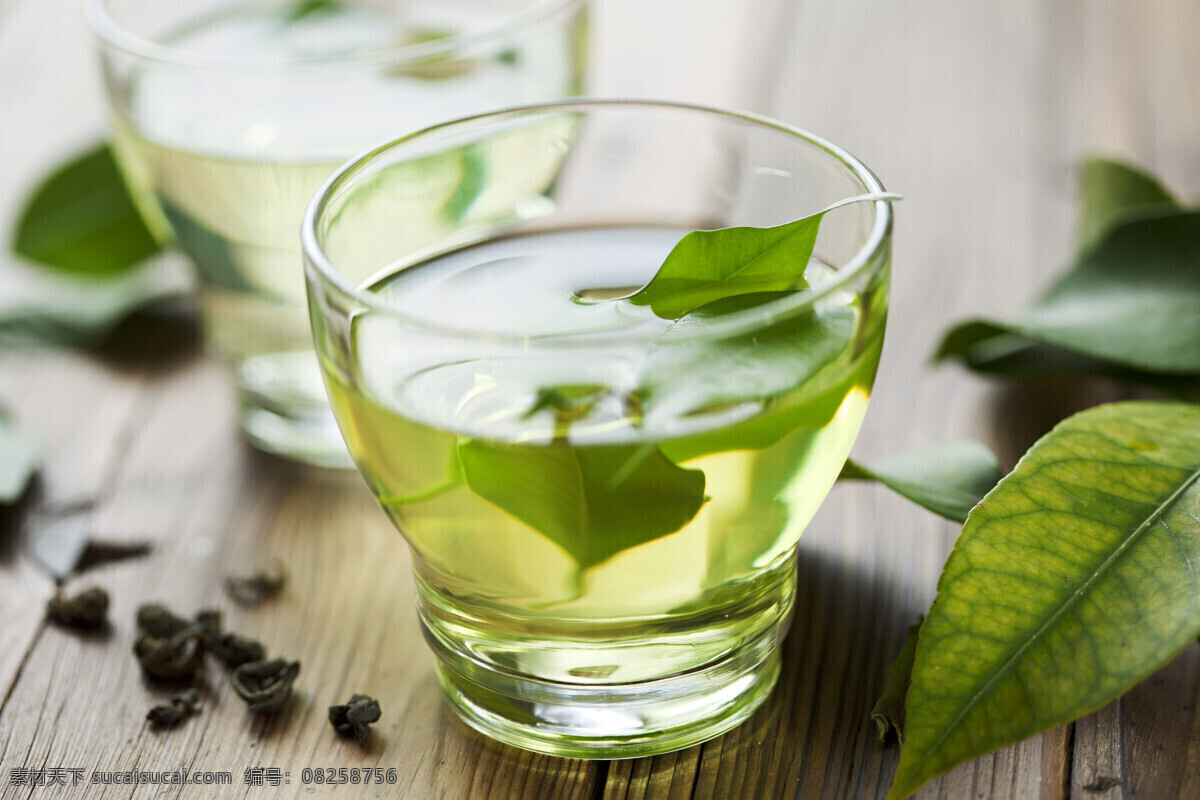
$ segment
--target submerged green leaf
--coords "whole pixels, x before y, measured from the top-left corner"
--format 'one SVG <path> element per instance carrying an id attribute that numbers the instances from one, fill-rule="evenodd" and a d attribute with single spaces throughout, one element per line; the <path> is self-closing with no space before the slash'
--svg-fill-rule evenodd
<path id="1" fill-rule="evenodd" d="M 1156 211 L 1123 221 L 1078 257 L 1072 269 L 1014 323 L 977 320 L 957 325 L 942 339 L 936 358 L 978 359 L 988 349 L 1003 351 L 1013 346 L 1013 336 L 1140 372 L 1170 375 L 1200 375 L 1200 211 Z"/>
<path id="2" fill-rule="evenodd" d="M 1099 239 L 1124 216 L 1156 205 L 1168 208 L 1178 208 L 1177 202 L 1156 178 L 1129 164 L 1105 158 L 1090 158 L 1083 163 L 1081 171 L 1081 188 L 1082 210 L 1080 226 L 1080 241 L 1086 245 Z"/>
<path id="3" fill-rule="evenodd" d="M 0 410 L 0 505 L 10 505 L 18 501 L 24 493 L 38 465 L 39 457 L 39 448 L 34 438 L 17 427 L 4 413 Z"/>
<path id="4" fill-rule="evenodd" d="M 850 347 L 858 318 L 854 307 L 832 305 L 796 314 L 743 335 L 710 341 L 705 339 L 669 344 L 669 330 L 662 346 L 647 360 L 638 390 L 643 399 L 643 411 L 648 419 L 658 416 L 670 419 L 699 414 L 745 402 L 760 403 L 804 385 Z M 717 300 L 684 316 L 673 327 L 680 330 L 705 325 L 727 313 L 780 297 L 784 292 L 749 294 Z"/>
<path id="5" fill-rule="evenodd" d="M 974 441 L 962 440 L 943 444 L 888 460 L 871 468 L 847 460 L 839 479 L 873 480 L 886 486 L 906 498 L 939 515 L 960 523 L 965 521 L 969 513 L 1002 477 L 1003 473 L 995 456 L 987 446 Z"/>
<path id="6" fill-rule="evenodd" d="M 701 470 L 678 468 L 653 445 L 575 447 L 561 442 L 542 447 L 510 445 L 474 439 L 459 445 L 459 456 L 469 489 L 539 531 L 568 552 L 583 570 L 603 562 L 619 552 L 675 532 L 692 520 L 704 502 L 705 475 Z"/>
<path id="7" fill-rule="evenodd" d="M 922 628 L 907 699 L 906 740 L 889 798 L 902 798 L 958 764 L 1090 712 L 1116 698 L 1171 659 L 1200 632 L 1200 580 L 1194 566 L 1200 559 L 1200 407 L 1171 403 L 1129 402 L 1096 407 L 1069 418 L 1040 440 L 971 514 L 942 573 L 937 597 Z"/>
<path id="8" fill-rule="evenodd" d="M 92 275 L 107 275 L 120 272 L 160 251 L 161 247 L 143 221 L 122 179 L 109 145 L 101 144 L 74 159 L 46 178 L 29 199 L 21 215 L 14 238 L 13 248 L 17 253 L 40 263 L 70 272 Z"/>

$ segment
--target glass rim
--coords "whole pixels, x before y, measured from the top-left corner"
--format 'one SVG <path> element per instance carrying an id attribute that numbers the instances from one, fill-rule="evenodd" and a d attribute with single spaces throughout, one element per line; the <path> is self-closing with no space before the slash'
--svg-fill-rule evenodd
<path id="1" fill-rule="evenodd" d="M 324 68 L 348 68 L 419 62 L 443 56 L 493 41 L 505 41 L 525 28 L 571 9 L 588 5 L 591 0 L 530 0 L 527 7 L 505 18 L 495 26 L 454 34 L 424 42 L 371 49 L 352 55 L 324 56 L 281 61 L 206 55 L 178 49 L 150 38 L 133 33 L 116 21 L 110 13 L 111 0 L 84 0 L 84 15 L 93 34 L 103 43 L 144 60 L 175 66 L 235 71 L 268 72 L 300 71 Z"/>
<path id="2" fill-rule="evenodd" d="M 330 261 L 318 239 L 317 226 L 330 200 L 367 168 L 400 146 L 466 125 L 489 120 L 499 121 L 531 112 L 584 111 L 595 108 L 616 107 L 691 111 L 750 123 L 791 135 L 835 158 L 861 182 L 867 194 L 887 194 L 880 180 L 866 165 L 840 147 L 808 131 L 756 113 L 669 100 L 626 99 L 581 97 L 572 99 L 518 105 L 463 117 L 423 128 L 381 144 L 345 163 L 329 176 L 308 203 L 301 222 L 300 235 L 306 281 L 318 280 L 369 310 L 382 313 L 424 331 L 460 338 L 521 342 L 557 342 L 634 341 L 658 339 L 662 332 L 615 334 L 611 332 L 531 334 L 510 333 L 445 323 L 414 315 L 351 283 Z M 722 315 L 721 320 L 680 330 L 673 340 L 711 339 L 739 334 L 805 310 L 857 280 L 875 262 L 890 238 L 893 218 L 890 198 L 869 200 L 874 209 L 874 221 L 868 236 L 856 252 L 837 267 L 837 278 L 816 290 L 808 289 L 748 309 Z"/>

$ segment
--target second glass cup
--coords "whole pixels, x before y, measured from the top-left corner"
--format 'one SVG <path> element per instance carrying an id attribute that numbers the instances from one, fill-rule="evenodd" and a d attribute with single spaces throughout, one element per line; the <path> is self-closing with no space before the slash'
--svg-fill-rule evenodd
<path id="1" fill-rule="evenodd" d="M 329 412 L 312 351 L 295 233 L 307 201 L 329 174 L 346 159 L 397 133 L 492 108 L 578 94 L 583 81 L 587 0 L 293 0 L 286 2 L 87 0 L 86 13 L 99 41 L 107 90 L 114 115 L 113 142 L 118 160 L 142 213 L 161 240 L 174 239 L 198 266 L 202 312 L 209 348 L 232 364 L 241 397 L 241 425 L 251 443 L 272 453 L 323 466 L 350 466 L 343 443 Z M 479 172 L 472 179 L 485 183 L 491 177 Z"/>
<path id="2" fill-rule="evenodd" d="M 513 109 L 436 126 L 383 147 L 342 168 L 311 203 L 302 230 L 314 337 L 335 415 L 365 481 L 412 548 L 420 614 L 446 696 L 463 720 L 503 742 L 558 755 L 605 758 L 643 756 L 688 746 L 728 731 L 765 700 L 780 671 L 778 649 L 795 596 L 797 541 L 841 470 L 863 418 L 879 359 L 888 299 L 891 215 L 888 201 L 863 199 L 824 214 L 811 258 L 801 235 L 761 250 L 768 234 L 735 231 L 736 245 L 701 245 L 670 269 L 655 273 L 688 231 L 736 226 L 777 227 L 854 196 L 882 192 L 879 182 L 858 160 L 810 134 L 762 118 L 684 105 L 590 101 Z"/>

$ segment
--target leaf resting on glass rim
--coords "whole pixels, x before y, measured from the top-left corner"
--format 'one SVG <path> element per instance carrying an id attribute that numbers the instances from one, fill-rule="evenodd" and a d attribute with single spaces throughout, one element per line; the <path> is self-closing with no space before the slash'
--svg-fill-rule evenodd
<path id="1" fill-rule="evenodd" d="M 857 202 L 899 200 L 899 195 L 881 193 L 857 196 L 840 201 L 815 214 L 779 226 L 764 228 L 742 226 L 688 233 L 676 244 L 652 279 L 628 300 L 636 305 L 649 305 L 656 315 L 665 319 L 678 319 L 691 311 L 714 301 L 744 294 L 780 291 L 803 287 L 803 277 L 814 249 L 820 224 L 825 214 L 844 205 Z"/>
<path id="2" fill-rule="evenodd" d="M 234 689 L 241 698 L 247 702 L 250 711 L 262 714 L 272 714 L 281 710 L 291 693 L 292 685 L 300 670 L 300 663 L 277 658 L 243 664 L 234 670 L 231 681 Z"/>
<path id="3" fill-rule="evenodd" d="M 377 701 L 367 695 L 355 694 L 345 704 L 329 706 L 329 721 L 338 733 L 345 736 L 353 735 L 359 745 L 366 746 L 370 733 L 369 725 L 377 721 L 381 716 L 381 708 Z"/>
<path id="4" fill-rule="evenodd" d="M 65 626 L 81 629 L 99 629 L 105 625 L 109 601 L 108 593 L 101 587 L 90 587 L 70 597 L 58 592 L 48 601 L 46 615 L 51 620 Z"/>
<path id="5" fill-rule="evenodd" d="M 167 703 L 153 706 L 148 712 L 146 718 L 154 727 L 171 727 L 197 711 L 197 706 L 199 699 L 199 690 L 193 687 L 178 695 L 172 696 Z"/>
<path id="6" fill-rule="evenodd" d="M 970 759 L 1077 718 L 1103 706 L 1164 665 L 1194 639 L 1200 627 L 1200 579 L 1193 565 L 1200 562 L 1200 406 L 1175 403 L 1127 402 L 1096 407 L 1070 417 L 1037 442 L 971 514 L 942 572 L 937 595 L 921 630 L 906 702 L 905 742 L 889 798 L 905 798 L 929 780 Z"/>

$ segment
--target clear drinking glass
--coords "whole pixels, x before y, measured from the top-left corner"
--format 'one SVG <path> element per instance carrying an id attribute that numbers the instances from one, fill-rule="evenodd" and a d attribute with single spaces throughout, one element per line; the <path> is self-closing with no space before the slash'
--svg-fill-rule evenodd
<path id="1" fill-rule="evenodd" d="M 889 276 L 891 213 L 888 202 L 858 202 L 827 213 L 802 281 L 788 290 L 717 301 L 674 321 L 630 300 L 686 231 L 731 226 L 775 226 L 819 211 L 835 201 L 883 189 L 868 168 L 833 144 L 765 118 L 678 104 L 582 100 L 512 109 L 436 126 L 382 147 L 340 169 L 310 204 L 301 229 L 314 337 L 332 406 L 358 469 L 413 551 L 418 607 L 445 694 L 464 721 L 501 741 L 550 754 L 602 758 L 650 755 L 695 744 L 733 727 L 764 701 L 779 673 L 778 650 L 795 592 L 795 549 L 800 535 L 836 479 L 862 421 L 882 346 Z"/>
<path id="2" fill-rule="evenodd" d="M 396 134 L 491 108 L 578 94 L 582 82 L 587 0 L 305 0 L 246 2 L 223 0 L 86 0 L 87 15 L 99 41 L 107 89 L 113 112 L 113 145 L 126 180 L 158 237 L 176 241 L 198 266 L 202 314 L 210 349 L 233 365 L 241 397 L 241 425 L 250 441 L 262 449 L 314 464 L 351 466 L 323 392 L 307 324 L 296 232 L 307 201 L 339 163 Z"/>

